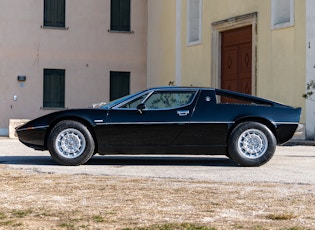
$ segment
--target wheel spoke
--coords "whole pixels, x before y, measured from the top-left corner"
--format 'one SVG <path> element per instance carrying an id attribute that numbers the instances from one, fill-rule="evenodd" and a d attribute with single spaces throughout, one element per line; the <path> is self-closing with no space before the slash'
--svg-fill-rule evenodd
<path id="1" fill-rule="evenodd" d="M 86 146 L 86 142 L 84 136 L 79 130 L 70 128 L 64 130 L 60 133 L 58 135 L 55 142 L 55 145 L 59 155 L 63 157 L 71 159 L 71 158 L 75 158 L 79 156 L 83 153 Z"/>
<path id="2" fill-rule="evenodd" d="M 257 129 L 251 129 L 244 131 L 240 136 L 238 140 L 238 147 L 242 155 L 246 157 L 246 158 L 255 159 L 260 157 L 266 152 L 268 145 L 268 141 L 266 135 L 261 131 Z"/>

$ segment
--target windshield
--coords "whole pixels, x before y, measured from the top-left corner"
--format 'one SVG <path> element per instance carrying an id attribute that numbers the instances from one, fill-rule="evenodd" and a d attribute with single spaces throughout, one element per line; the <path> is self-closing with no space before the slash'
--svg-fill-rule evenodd
<path id="1" fill-rule="evenodd" d="M 102 106 L 101 108 L 108 109 L 123 102 L 124 101 L 128 100 L 146 91 L 147 90 L 139 92 L 138 92 L 134 94 L 128 95 L 121 98 L 119 98 L 108 103 Z"/>

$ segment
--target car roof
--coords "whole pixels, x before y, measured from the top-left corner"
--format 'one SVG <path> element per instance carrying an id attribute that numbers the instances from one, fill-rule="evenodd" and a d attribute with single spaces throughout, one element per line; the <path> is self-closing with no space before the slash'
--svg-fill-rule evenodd
<path id="1" fill-rule="evenodd" d="M 152 91 L 165 90 L 209 90 L 214 91 L 219 95 L 233 95 L 233 97 L 241 99 L 242 98 L 247 98 L 249 102 L 250 101 L 254 102 L 258 104 L 264 104 L 276 106 L 287 106 L 281 103 L 266 99 L 252 95 L 242 93 L 234 91 L 209 87 L 205 87 L 185 86 L 159 86 L 161 87 L 156 87 L 148 88 L 147 91 L 154 90 Z"/>
<path id="2" fill-rule="evenodd" d="M 187 86 L 161 86 L 159 87 L 154 87 L 146 89 L 148 90 L 181 90 L 185 89 L 184 90 L 188 89 L 193 90 L 198 90 L 202 89 L 211 90 L 215 90 L 215 88 L 207 87 L 203 87 Z"/>

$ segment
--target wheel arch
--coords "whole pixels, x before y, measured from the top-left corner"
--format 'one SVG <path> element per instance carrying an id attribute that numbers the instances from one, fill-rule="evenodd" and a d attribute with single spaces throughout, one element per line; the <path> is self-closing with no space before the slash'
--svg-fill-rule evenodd
<path id="1" fill-rule="evenodd" d="M 47 130 L 45 137 L 45 143 L 44 141 L 45 147 L 45 149 L 47 149 L 47 145 L 49 134 L 50 136 L 51 131 L 59 122 L 67 120 L 76 121 L 86 126 L 90 132 L 94 140 L 95 144 L 95 153 L 98 152 L 98 145 L 96 136 L 92 123 L 86 119 L 82 117 L 76 116 L 64 116 L 55 119 L 50 122 L 49 127 Z"/>
<path id="2" fill-rule="evenodd" d="M 230 127 L 227 137 L 228 138 L 229 138 L 231 133 L 234 129 L 237 126 L 242 123 L 249 122 L 255 122 L 260 123 L 267 126 L 273 134 L 278 142 L 278 138 L 275 125 L 269 120 L 265 118 L 259 117 L 244 117 L 237 119 L 234 124 Z"/>

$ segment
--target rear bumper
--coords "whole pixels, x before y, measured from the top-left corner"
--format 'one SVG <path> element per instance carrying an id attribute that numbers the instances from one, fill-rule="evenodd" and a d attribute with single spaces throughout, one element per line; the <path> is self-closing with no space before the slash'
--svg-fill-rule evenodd
<path id="1" fill-rule="evenodd" d="M 288 141 L 293 137 L 296 132 L 297 129 L 299 125 L 298 123 L 286 123 L 288 124 L 280 123 L 282 124 L 277 124 L 276 130 L 277 134 L 277 140 L 278 144 L 283 144 Z"/>

